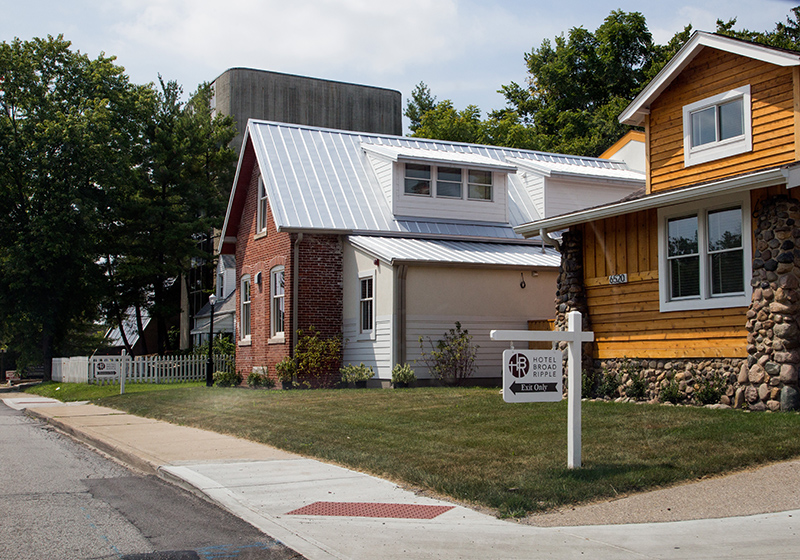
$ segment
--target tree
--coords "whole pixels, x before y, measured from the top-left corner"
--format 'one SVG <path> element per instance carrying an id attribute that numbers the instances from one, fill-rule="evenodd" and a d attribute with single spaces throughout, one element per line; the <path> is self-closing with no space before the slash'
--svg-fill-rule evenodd
<path id="1" fill-rule="evenodd" d="M 582 155 L 598 155 L 622 136 L 630 128 L 618 123 L 617 116 L 689 37 L 691 28 L 687 27 L 664 46 L 654 44 L 643 15 L 635 12 L 613 11 L 593 33 L 579 26 L 552 41 L 544 40 L 540 47 L 524 55 L 528 73 L 527 84 L 510 83 L 499 90 L 506 99 L 506 109 L 490 112 L 486 120 L 480 121 L 480 113 L 474 105 L 459 113 L 448 100 L 440 102 L 417 118 L 420 124 L 411 128 L 412 135 Z M 416 90 L 415 100 L 425 93 L 424 99 L 436 101 L 428 89 Z M 422 105 L 418 100 L 414 106 L 418 110 Z"/>
<path id="2" fill-rule="evenodd" d="M 410 121 L 410 129 L 414 134 L 420 126 L 423 115 L 434 108 L 436 104 L 436 97 L 432 96 L 428 87 L 424 82 L 420 82 L 413 90 L 411 99 L 407 101 L 407 105 L 404 114 Z"/>
<path id="3" fill-rule="evenodd" d="M 149 97 L 146 88 L 130 84 L 121 67 L 113 65 L 114 58 L 101 55 L 95 60 L 70 49 L 70 43 L 61 36 L 0 44 L 0 211 L 5 218 L 0 223 L 0 315 L 6 330 L 19 346 L 22 362 L 44 361 L 46 379 L 50 378 L 52 353 L 66 340 L 71 329 L 96 318 L 99 300 L 105 280 L 100 262 L 106 233 L 113 230 L 111 207 L 117 191 L 122 190 L 131 179 L 132 161 L 141 133 L 143 101 Z"/>
<path id="4" fill-rule="evenodd" d="M 136 310 L 139 335 L 143 339 L 141 311 L 146 308 L 157 325 L 158 349 L 144 349 L 163 353 L 167 348 L 169 319 L 180 313 L 180 302 L 169 293 L 177 291 L 179 278 L 194 265 L 211 262 L 213 255 L 203 250 L 201 244 L 215 227 L 220 227 L 234 170 L 235 152 L 227 146 L 236 133 L 232 117 L 212 117 L 210 106 L 211 89 L 208 84 L 201 85 L 186 104 L 181 101 L 182 90 L 177 83 L 160 80 L 158 89 L 153 89 L 152 117 L 145 128 L 142 166 L 138 167 L 134 187 L 119 207 L 122 232 L 106 259 L 107 274 L 112 286 L 105 307 L 106 318 L 120 326 L 125 311 L 132 307 Z"/>
<path id="5" fill-rule="evenodd" d="M 716 33 L 760 43 L 774 47 L 782 48 L 792 50 L 800 50 L 800 5 L 791 9 L 790 14 L 786 19 L 786 23 L 778 22 L 774 30 L 763 32 L 757 32 L 745 29 L 739 30 L 733 29 L 738 19 L 734 18 L 727 21 L 717 20 L 716 24 L 717 26 Z"/>

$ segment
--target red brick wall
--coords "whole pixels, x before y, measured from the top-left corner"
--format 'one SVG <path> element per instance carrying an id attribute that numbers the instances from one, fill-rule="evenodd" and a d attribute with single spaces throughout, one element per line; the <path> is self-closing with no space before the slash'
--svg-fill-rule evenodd
<path id="1" fill-rule="evenodd" d="M 292 257 L 297 234 L 275 231 L 271 205 L 268 209 L 267 235 L 256 236 L 257 190 L 259 173 L 256 165 L 249 181 L 236 244 L 237 286 L 241 286 L 242 275 L 251 274 L 251 336 L 249 345 L 241 344 L 240 326 L 241 292 L 237 289 L 237 344 L 236 369 L 246 378 L 254 367 L 267 367 L 270 377 L 275 378 L 275 365 L 291 352 L 293 333 L 293 262 Z M 298 328 L 305 331 L 313 326 L 325 338 L 342 335 L 342 249 L 339 237 L 335 235 L 315 235 L 305 234 L 299 246 L 300 258 L 298 321 Z M 271 269 L 279 265 L 284 265 L 285 283 L 285 339 L 283 343 L 270 343 L 270 297 L 269 282 Z M 338 376 L 338 367 L 328 373 L 327 382 Z M 262 275 L 262 282 L 260 286 L 255 283 L 255 276 L 259 271 Z"/>

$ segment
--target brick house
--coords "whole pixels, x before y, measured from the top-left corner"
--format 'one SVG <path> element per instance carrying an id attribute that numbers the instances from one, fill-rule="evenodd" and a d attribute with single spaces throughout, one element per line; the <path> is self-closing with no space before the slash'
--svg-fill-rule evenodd
<path id="1" fill-rule="evenodd" d="M 527 236 L 570 229 L 563 237 L 562 263 L 568 271 L 559 288 L 559 314 L 574 309 L 584 312 L 585 327 L 595 331 L 594 369 L 614 371 L 626 357 L 647 377 L 651 399 L 675 383 L 684 398 L 693 399 L 694 392 L 716 382 L 725 385 L 720 403 L 755 410 L 798 409 L 798 369 L 800 365 L 800 228 L 800 199 L 794 190 L 800 183 L 800 53 L 698 31 L 618 118 L 625 124 L 645 127 L 646 184 L 640 193 L 617 202 L 521 225 L 515 230 Z"/>
<path id="2" fill-rule="evenodd" d="M 436 341 L 457 321 L 470 331 L 479 346 L 477 380 L 495 380 L 500 377 L 502 345 L 489 340 L 488 331 L 494 328 L 527 329 L 528 321 L 552 318 L 559 254 L 540 240 L 527 240 L 512 230 L 515 225 L 592 204 L 599 204 L 625 196 L 643 185 L 643 174 L 629 169 L 623 162 L 473 145 L 251 120 L 247 126 L 219 247 L 221 255 L 235 255 L 237 369 L 245 375 L 264 366 L 273 377 L 276 363 L 293 353 L 296 332 L 313 326 L 325 337 L 342 336 L 345 341 L 342 362 L 371 365 L 377 373 L 372 384 L 388 385 L 394 364 L 411 362 L 421 380 L 429 376 L 420 359 L 420 335 Z"/>

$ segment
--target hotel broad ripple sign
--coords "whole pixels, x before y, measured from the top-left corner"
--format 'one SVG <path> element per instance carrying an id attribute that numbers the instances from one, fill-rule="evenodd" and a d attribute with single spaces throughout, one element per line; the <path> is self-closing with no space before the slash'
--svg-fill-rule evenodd
<path id="1" fill-rule="evenodd" d="M 557 402 L 562 400 L 563 381 L 562 372 L 562 353 L 558 350 L 525 350 L 512 349 L 503 351 L 503 398 L 505 402 L 513 403 L 536 402 Z"/>

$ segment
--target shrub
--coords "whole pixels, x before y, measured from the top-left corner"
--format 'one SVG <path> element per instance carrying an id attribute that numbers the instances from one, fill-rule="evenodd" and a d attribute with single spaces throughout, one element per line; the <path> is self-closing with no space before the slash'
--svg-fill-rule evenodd
<path id="1" fill-rule="evenodd" d="M 294 360 L 296 369 L 294 373 L 296 377 L 307 379 L 319 379 L 334 371 L 340 360 L 342 348 L 342 337 L 335 337 L 323 339 L 318 331 L 312 326 L 305 334 L 301 329 L 297 333 L 298 340 L 295 350 Z"/>
<path id="2" fill-rule="evenodd" d="M 391 379 L 393 384 L 403 383 L 408 384 L 415 382 L 416 378 L 414 371 L 408 364 L 396 364 L 392 371 L 392 377 Z"/>
<path id="3" fill-rule="evenodd" d="M 435 347 L 429 337 L 427 342 L 431 349 L 427 354 L 424 348 L 425 342 L 422 337 L 418 337 L 423 360 L 433 376 L 442 381 L 459 385 L 474 374 L 476 356 L 479 346 L 472 344 L 472 337 L 466 329 L 462 330 L 460 322 L 455 322 L 455 327 L 444 334 L 444 339 L 438 341 Z"/>
<path id="4" fill-rule="evenodd" d="M 284 384 L 292 382 L 297 373 L 297 368 L 294 360 L 287 356 L 276 364 L 276 374 L 279 380 Z"/>
<path id="5" fill-rule="evenodd" d="M 218 371 L 213 374 L 214 384 L 220 387 L 228 387 L 240 385 L 244 377 L 240 373 L 231 371 Z"/>
<path id="6" fill-rule="evenodd" d="M 275 381 L 269 377 L 267 367 L 263 367 L 258 371 L 254 371 L 247 377 L 247 383 L 250 387 L 255 388 L 263 387 L 272 388 L 275 386 Z"/>
<path id="7" fill-rule="evenodd" d="M 694 393 L 694 397 L 700 405 L 718 404 L 724 391 L 723 385 L 719 379 L 711 379 L 697 388 Z"/>
<path id="8" fill-rule="evenodd" d="M 605 368 L 603 368 L 601 378 L 597 388 L 597 396 L 601 398 L 609 398 L 614 397 L 617 393 L 619 382 L 617 375 L 614 373 L 609 371 Z"/>
<path id="9" fill-rule="evenodd" d="M 659 397 L 660 402 L 669 402 L 673 404 L 677 404 L 682 401 L 682 396 L 677 382 L 674 379 L 669 381 L 669 382 L 666 386 L 662 387 Z"/>
<path id="10" fill-rule="evenodd" d="M 581 380 L 582 384 L 581 391 L 582 397 L 590 398 L 596 396 L 597 375 L 594 370 L 584 370 L 582 372 L 582 376 Z"/>
<path id="11" fill-rule="evenodd" d="M 371 366 L 367 366 L 362 363 L 357 366 L 350 364 L 341 368 L 341 380 L 345 383 L 354 383 L 368 380 L 374 376 L 374 372 Z"/>

